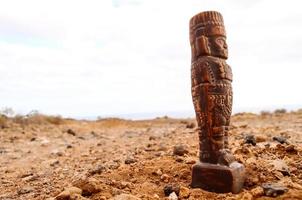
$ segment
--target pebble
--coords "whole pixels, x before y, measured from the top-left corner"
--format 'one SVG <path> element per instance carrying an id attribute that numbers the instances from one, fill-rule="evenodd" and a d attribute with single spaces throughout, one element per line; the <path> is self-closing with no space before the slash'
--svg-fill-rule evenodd
<path id="1" fill-rule="evenodd" d="M 54 166 L 59 164 L 59 160 L 55 159 L 51 159 L 50 161 L 49 159 L 49 165 L 53 167 Z"/>
<path id="2" fill-rule="evenodd" d="M 263 135 L 257 135 L 256 134 L 255 139 L 257 143 L 263 142 L 266 142 L 267 141 L 267 137 Z"/>
<path id="3" fill-rule="evenodd" d="M 173 192 L 169 195 L 168 199 L 171 200 L 178 200 L 178 198 L 175 192 Z"/>
<path id="4" fill-rule="evenodd" d="M 296 154 L 298 152 L 295 146 L 291 144 L 291 145 L 286 146 L 285 150 L 287 151 L 285 152 L 292 153 Z"/>
<path id="5" fill-rule="evenodd" d="M 264 191 L 265 196 L 275 197 L 279 195 L 283 194 L 289 190 L 285 187 L 284 186 L 273 183 L 266 183 L 262 185 L 262 187 Z"/>
<path id="6" fill-rule="evenodd" d="M 156 140 L 156 137 L 155 136 L 151 136 L 150 135 L 149 140 Z"/>
<path id="7" fill-rule="evenodd" d="M 259 186 L 257 186 L 257 187 L 252 189 L 251 192 L 251 193 L 253 196 L 254 197 L 259 197 L 263 195 L 264 193 L 263 188 Z"/>
<path id="8" fill-rule="evenodd" d="M 98 165 L 94 168 L 89 170 L 88 173 L 89 175 L 100 174 L 106 169 L 103 165 Z"/>
<path id="9" fill-rule="evenodd" d="M 76 134 L 72 129 L 68 129 L 67 132 L 69 134 L 73 136 L 76 136 Z"/>
<path id="10" fill-rule="evenodd" d="M 190 189 L 186 187 L 182 186 L 180 186 L 179 196 L 181 199 L 184 198 L 188 198 L 190 195 Z"/>
<path id="11" fill-rule="evenodd" d="M 253 200 L 253 198 L 252 194 L 248 193 L 250 192 L 247 192 L 243 193 L 243 195 L 238 199 L 243 200 Z"/>
<path id="12" fill-rule="evenodd" d="M 84 175 L 80 175 L 77 177 L 75 177 L 73 183 L 72 181 L 72 185 L 81 189 L 82 189 L 83 195 L 85 196 L 89 196 L 95 193 L 97 193 L 101 191 L 101 188 L 98 181 L 95 178 L 83 176 Z"/>
<path id="13" fill-rule="evenodd" d="M 186 158 L 185 161 L 186 164 L 195 164 L 196 163 L 196 159 L 192 158 Z"/>
<path id="14" fill-rule="evenodd" d="M 65 154 L 63 152 L 58 150 L 59 149 L 55 149 L 50 153 L 57 156 L 62 156 Z"/>
<path id="15" fill-rule="evenodd" d="M 27 176 L 21 179 L 24 180 L 22 181 L 26 181 L 29 182 L 37 180 L 39 177 L 38 175 L 29 175 L 31 176 Z"/>
<path id="16" fill-rule="evenodd" d="M 51 142 L 47 139 L 43 139 L 40 144 L 42 145 L 40 146 L 46 146 Z"/>
<path id="17" fill-rule="evenodd" d="M 286 138 L 282 136 L 274 136 L 273 139 L 275 141 L 277 141 L 282 144 L 287 143 L 288 143 Z"/>
<path id="18" fill-rule="evenodd" d="M 254 147 L 256 144 L 256 140 L 254 136 L 255 135 L 246 135 L 244 138 L 244 143 L 248 144 L 252 144 Z"/>
<path id="19" fill-rule="evenodd" d="M 24 187 L 20 189 L 17 191 L 18 195 L 20 195 L 30 193 L 34 191 L 34 188 L 29 186 L 24 186 Z"/>
<path id="20" fill-rule="evenodd" d="M 169 184 L 165 186 L 164 187 L 164 192 L 165 196 L 169 196 L 170 194 L 174 192 L 176 195 L 179 195 L 180 189 L 179 185 L 175 184 Z"/>
<path id="21" fill-rule="evenodd" d="M 173 155 L 183 156 L 183 155 L 188 153 L 187 147 L 181 144 L 179 145 L 174 146 L 173 153 Z"/>
<path id="22" fill-rule="evenodd" d="M 137 162 L 137 160 L 131 157 L 128 157 L 127 159 L 126 157 L 125 164 L 131 164 Z"/>
<path id="23" fill-rule="evenodd" d="M 183 158 L 179 157 L 176 157 L 175 161 L 177 162 L 181 162 L 180 163 L 184 161 Z"/>
<path id="24" fill-rule="evenodd" d="M 110 161 L 106 163 L 106 166 L 110 169 L 116 169 L 120 167 L 120 164 L 117 162 L 114 161 Z"/>
<path id="25" fill-rule="evenodd" d="M 82 194 L 82 190 L 80 188 L 74 187 L 68 187 L 70 188 L 65 188 L 63 192 L 62 192 L 54 198 L 57 200 L 64 200 L 75 199 L 75 196 L 81 196 Z"/>
<path id="26" fill-rule="evenodd" d="M 289 168 L 285 162 L 283 160 L 277 159 L 278 160 L 273 160 L 272 163 L 274 167 L 275 170 L 280 172 L 285 176 L 290 176 L 290 173 Z"/>
<path id="27" fill-rule="evenodd" d="M 196 126 L 196 124 L 192 122 L 190 123 L 189 121 L 186 126 L 186 128 L 191 129 L 195 128 Z"/>
<path id="28" fill-rule="evenodd" d="M 161 176 L 163 174 L 161 170 L 162 169 L 158 169 L 158 170 L 152 173 L 152 174 Z"/>
<path id="29" fill-rule="evenodd" d="M 168 177 L 170 176 L 166 174 L 162 174 L 160 179 L 164 182 L 166 183 L 169 182 L 170 177 Z"/>

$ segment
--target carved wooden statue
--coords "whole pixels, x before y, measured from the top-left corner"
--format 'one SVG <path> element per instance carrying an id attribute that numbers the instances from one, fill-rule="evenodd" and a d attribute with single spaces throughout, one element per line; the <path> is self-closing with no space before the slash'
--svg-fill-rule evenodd
<path id="1" fill-rule="evenodd" d="M 195 109 L 198 128 L 200 152 L 199 157 L 199 162 L 193 166 L 191 187 L 199 187 L 210 191 L 219 192 L 230 192 L 237 193 L 241 190 L 244 180 L 244 169 L 243 165 L 235 161 L 234 157 L 228 149 L 228 137 L 231 113 L 232 109 L 232 72 L 230 67 L 226 62 L 228 55 L 228 51 L 226 41 L 226 35 L 222 15 L 214 11 L 207 11 L 195 15 L 190 21 L 190 41 L 192 53 L 191 76 L 193 104 Z"/>

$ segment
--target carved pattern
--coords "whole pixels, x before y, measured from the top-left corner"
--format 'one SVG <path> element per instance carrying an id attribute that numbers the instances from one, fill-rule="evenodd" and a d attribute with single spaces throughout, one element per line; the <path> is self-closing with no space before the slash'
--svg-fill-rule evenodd
<path id="1" fill-rule="evenodd" d="M 228 144 L 228 134 L 232 109 L 232 101 L 233 97 L 231 84 L 233 76 L 230 66 L 226 62 L 227 56 L 227 46 L 225 42 L 226 36 L 222 16 L 216 12 L 206 12 L 193 17 L 190 22 L 190 41 L 192 49 L 192 61 L 191 70 L 192 94 L 193 102 L 199 129 L 200 151 L 200 161 L 214 164 L 224 160 L 223 164 L 232 157 L 226 149 Z"/>
<path id="2" fill-rule="evenodd" d="M 234 157 L 228 149 L 228 136 L 232 106 L 233 93 L 231 84 L 233 76 L 230 66 L 226 62 L 228 55 L 227 46 L 225 41 L 226 37 L 222 16 L 218 12 L 212 11 L 196 14 L 190 21 L 190 41 L 192 52 L 191 75 L 192 89 L 191 87 L 193 101 L 198 127 L 200 152 L 199 157 L 200 162 L 196 163 L 192 168 L 192 187 L 199 187 L 209 191 L 238 193 L 242 189 L 245 177 L 245 170 L 242 164 L 236 162 Z"/>

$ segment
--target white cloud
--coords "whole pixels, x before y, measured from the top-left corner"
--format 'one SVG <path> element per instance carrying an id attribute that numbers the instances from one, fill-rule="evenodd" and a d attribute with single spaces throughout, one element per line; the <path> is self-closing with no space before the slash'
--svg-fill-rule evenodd
<path id="1" fill-rule="evenodd" d="M 234 72 L 234 109 L 249 107 L 278 106 L 289 104 L 301 104 L 302 95 L 297 92 L 297 88 L 301 83 L 299 76 L 301 72 L 302 17 L 298 0 L 289 3 L 272 1 L 227 1 L 209 0 L 171 1 L 148 0 L 82 1 L 66 1 L 10 0 L 0 6 L 0 86 L 1 106 L 9 106 L 25 113 L 31 109 L 38 109 L 46 113 L 76 116 L 108 115 L 117 113 L 162 112 L 186 110 L 193 110 L 190 93 L 190 50 L 188 34 L 188 22 L 191 16 L 203 10 L 218 10 L 224 15 L 230 50 L 229 62 Z"/>

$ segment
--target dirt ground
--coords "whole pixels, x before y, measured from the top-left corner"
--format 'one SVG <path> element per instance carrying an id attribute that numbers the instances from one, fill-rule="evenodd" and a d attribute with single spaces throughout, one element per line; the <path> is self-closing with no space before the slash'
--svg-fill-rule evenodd
<path id="1" fill-rule="evenodd" d="M 89 199 L 94 200 L 121 199 L 214 199 L 302 199 L 302 111 L 288 113 L 280 112 L 270 113 L 264 112 L 259 115 L 248 113 L 243 113 L 232 116 L 232 122 L 230 134 L 230 148 L 239 162 L 244 164 L 247 176 L 243 191 L 239 194 L 217 194 L 198 189 L 190 188 L 191 174 L 191 167 L 198 158 L 198 138 L 194 119 L 172 119 L 168 117 L 157 118 L 152 120 L 136 121 L 117 119 L 103 119 L 95 121 L 79 121 L 71 119 L 27 121 L 8 119 L 0 130 L 0 200 L 19 199 Z M 275 197 L 268 197 L 262 187 L 264 183 L 275 183 L 283 187 L 284 194 L 280 194 Z M 175 156 L 174 147 L 182 151 Z"/>

